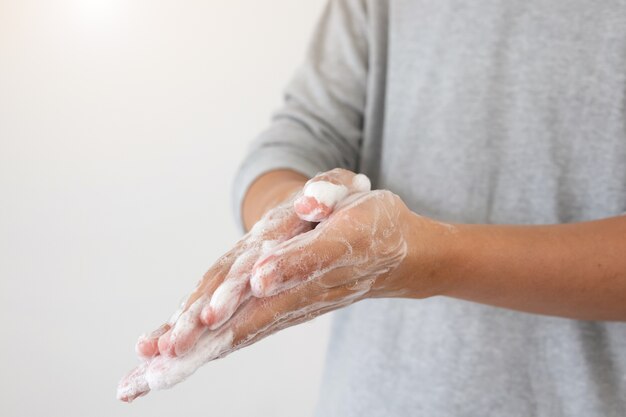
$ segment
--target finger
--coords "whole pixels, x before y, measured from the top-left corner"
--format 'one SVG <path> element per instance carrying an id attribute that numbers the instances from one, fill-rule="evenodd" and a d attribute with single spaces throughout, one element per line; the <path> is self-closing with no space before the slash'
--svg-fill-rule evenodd
<path id="1" fill-rule="evenodd" d="M 336 268 L 344 266 L 350 254 L 353 250 L 348 236 L 336 236 L 334 229 L 327 227 L 327 223 L 307 233 L 298 236 L 280 245 L 269 254 L 258 260 L 253 269 L 250 282 L 252 294 L 257 297 L 269 296 L 293 287 L 301 283 L 318 277 Z"/>
<path id="2" fill-rule="evenodd" d="M 303 195 L 294 202 L 294 210 L 301 219 L 312 222 L 318 222 L 326 218 L 330 215 L 337 204 L 347 196 L 354 193 L 370 191 L 371 184 L 367 176 L 342 169 L 335 169 L 322 174 L 319 174 L 307 182 L 303 189 Z"/>
<path id="3" fill-rule="evenodd" d="M 175 352 L 173 343 L 171 343 L 171 338 L 172 330 L 171 328 L 161 336 L 159 338 L 157 342 L 158 349 L 160 355 L 174 356 Z"/>
<path id="4" fill-rule="evenodd" d="M 135 347 L 136 352 L 140 358 L 145 359 L 155 356 L 159 354 L 158 342 L 159 338 L 165 334 L 179 318 L 183 311 L 185 306 L 185 302 L 181 302 L 179 307 L 172 315 L 167 322 L 147 335 L 145 334 L 139 337 Z"/>
<path id="5" fill-rule="evenodd" d="M 297 316 L 293 316 L 289 321 L 284 319 L 277 321 L 266 327 L 261 331 L 259 331 L 251 336 L 243 337 L 238 338 L 239 342 L 232 350 L 237 350 L 249 346 L 259 341 L 268 336 L 286 328 L 294 326 L 311 320 L 321 315 L 339 308 L 335 306 L 327 306 L 306 314 L 301 314 Z"/>
<path id="6" fill-rule="evenodd" d="M 181 382 L 195 372 L 200 366 L 209 361 L 220 357 L 232 350 L 233 332 L 229 329 L 224 329 L 219 332 L 205 332 L 185 355 L 176 357 L 158 356 L 149 361 L 144 377 L 148 387 L 152 390 L 167 389 Z"/>
<path id="7" fill-rule="evenodd" d="M 312 319 L 320 314 L 348 305 L 364 297 L 371 286 L 371 282 L 363 281 L 328 289 L 314 281 L 274 296 L 261 299 L 254 298 L 244 304 L 228 325 L 216 332 L 206 332 L 185 356 L 177 357 L 158 356 L 146 362 L 122 380 L 118 389 L 118 398 L 129 401 L 152 390 L 169 388 L 185 379 L 206 362 L 225 356 L 233 351 L 246 346 L 284 328 Z"/>
<path id="8" fill-rule="evenodd" d="M 117 398 L 122 401 L 126 402 L 130 402 L 139 397 L 147 394 L 150 390 L 148 383 L 145 377 L 146 372 L 150 362 L 146 361 L 136 368 L 134 369 L 121 379 L 118 385 L 117 392 Z"/>
<path id="9" fill-rule="evenodd" d="M 299 298 L 301 303 L 299 308 L 295 305 L 291 307 L 297 310 L 287 314 L 276 313 L 271 324 L 258 333 L 248 341 L 247 339 L 244 346 L 249 345 L 272 333 L 315 318 L 320 315 L 357 301 L 371 293 L 375 281 L 371 279 L 358 279 L 346 283 L 354 274 L 353 267 L 342 267 L 329 272 L 309 284 L 305 284 L 288 291 L 295 291 L 300 292 Z M 316 289 L 304 297 L 301 288 L 308 285 Z M 262 303 L 269 298 L 258 299 Z M 280 297 L 284 292 L 272 297 Z M 242 315 L 248 314 L 245 310 Z M 263 308 L 269 308 L 265 304 Z M 303 304 L 309 307 L 303 308 Z M 243 347 L 237 344 L 237 348 Z"/>
<path id="10" fill-rule="evenodd" d="M 284 328 L 315 318 L 321 313 L 337 309 L 355 302 L 365 297 L 371 287 L 373 280 L 365 280 L 358 282 L 331 288 L 322 287 L 317 281 L 311 281 L 276 295 L 264 298 L 253 298 L 235 315 L 229 325 L 234 331 L 233 342 L 236 349 L 246 346 Z"/>
<path id="11" fill-rule="evenodd" d="M 172 325 L 172 329 L 159 337 L 157 344 L 159 353 L 170 356 L 183 355 L 193 344 L 202 333 L 204 325 L 201 322 L 199 317 L 203 307 L 208 304 L 211 295 L 217 287 L 221 284 L 229 269 L 232 262 L 232 258 L 226 259 L 223 256 L 205 275 L 194 291 L 187 300 L 180 316 Z M 183 323 L 177 324 L 184 317 Z M 176 332 L 172 331 L 178 327 Z"/>
<path id="12" fill-rule="evenodd" d="M 215 292 L 209 305 L 205 306 L 200 316 L 200 320 L 211 330 L 217 329 L 231 317 L 241 303 L 250 297 L 249 272 L 246 273 L 236 278 L 225 280 Z"/>
<path id="13" fill-rule="evenodd" d="M 201 322 L 212 330 L 217 329 L 227 321 L 241 304 L 251 296 L 249 281 L 252 268 L 260 256 L 272 250 L 281 243 L 311 229 L 311 224 L 303 221 L 294 213 L 290 206 L 286 208 L 290 213 L 282 215 L 282 219 L 276 222 L 272 220 L 275 216 L 271 213 L 261 222 L 278 223 L 269 228 L 263 227 L 258 235 L 258 240 L 252 244 L 247 251 L 239 256 L 230 269 L 227 276 L 212 295 L 209 305 L 204 307 L 200 315 Z"/>
<path id="14" fill-rule="evenodd" d="M 311 224 L 301 219 L 295 212 L 293 208 L 293 202 L 289 200 L 273 208 L 263 215 L 262 219 L 256 222 L 246 237 L 250 241 L 283 241 L 312 228 Z"/>
<path id="15" fill-rule="evenodd" d="M 170 344 L 173 346 L 174 356 L 182 356 L 193 346 L 205 329 L 200 321 L 199 316 L 204 306 L 208 304 L 207 297 L 203 296 L 195 301 L 179 318 L 173 328 L 170 338 Z"/>
<path id="16" fill-rule="evenodd" d="M 269 240 L 257 241 L 252 240 L 242 243 L 239 249 L 222 258 L 206 273 L 203 279 L 188 299 L 182 315 L 173 326 L 172 332 L 164 334 L 159 338 L 157 345 L 160 353 L 170 356 L 184 356 L 203 333 L 206 325 L 216 329 L 229 318 L 243 300 L 250 295 L 248 280 L 251 267 L 261 254 L 277 245 L 281 240 L 291 238 L 291 233 L 299 233 L 299 228 L 293 227 L 296 223 L 305 224 L 296 215 L 292 213 L 289 229 L 284 229 L 282 224 L 277 224 L 267 230 L 262 230 L 260 234 Z"/>
<path id="17" fill-rule="evenodd" d="M 190 349 L 203 332 L 203 325 L 208 325 L 215 329 L 227 320 L 241 303 L 250 296 L 248 281 L 251 267 L 261 254 L 270 250 L 279 243 L 312 228 L 311 224 L 300 219 L 293 210 L 292 205 L 286 203 L 268 212 L 263 220 L 257 223 L 251 232 L 238 243 L 235 248 L 220 258 L 204 276 L 185 303 L 182 309 L 185 316 L 185 322 L 174 326 L 176 331 L 157 334 L 154 340 L 142 336 L 135 349 L 144 357 L 162 353 L 170 356 L 183 355 Z M 187 313 L 191 307 L 204 297 L 207 301 L 192 313 Z M 221 285 L 221 289 L 215 297 L 215 292 Z M 208 307 L 209 301 L 214 299 L 212 306 Z"/>
<path id="18" fill-rule="evenodd" d="M 122 378 L 118 386 L 117 395 L 118 399 L 129 402 L 140 396 L 145 395 L 151 390 L 156 390 L 169 388 L 185 379 L 192 374 L 204 363 L 222 356 L 232 350 L 233 331 L 229 329 L 218 333 L 205 333 L 185 356 L 179 357 L 172 357 L 161 355 L 146 361 Z"/>
<path id="19" fill-rule="evenodd" d="M 186 301 L 182 311 L 183 313 L 188 309 L 199 299 L 204 296 L 210 296 L 225 278 L 232 264 L 236 261 L 237 257 L 241 254 L 241 250 L 234 251 L 234 250 L 217 260 L 204 275 Z"/>
<path id="20" fill-rule="evenodd" d="M 140 336 L 135 346 L 136 353 L 142 358 L 147 358 L 155 356 L 159 353 L 158 346 L 158 338 L 168 331 L 171 327 L 170 323 L 165 323 L 155 330 L 149 334 Z"/>
<path id="21" fill-rule="evenodd" d="M 200 315 L 200 319 L 204 325 L 208 326 L 212 330 L 217 328 L 230 318 L 230 317 L 241 303 L 250 296 L 249 280 L 252 267 L 258 259 L 264 248 L 260 247 L 255 250 L 251 250 L 238 258 L 231 268 L 227 276 L 213 294 L 209 304 L 205 306 Z"/>

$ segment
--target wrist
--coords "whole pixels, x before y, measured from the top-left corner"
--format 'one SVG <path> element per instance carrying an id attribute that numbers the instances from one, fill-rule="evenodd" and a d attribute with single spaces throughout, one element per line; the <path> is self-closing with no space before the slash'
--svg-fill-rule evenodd
<path id="1" fill-rule="evenodd" d="M 411 298 L 426 298 L 441 295 L 448 295 L 460 284 L 468 255 L 468 250 L 466 234 L 467 230 L 465 225 L 444 223 L 409 212 L 408 220 L 404 223 L 408 226 L 405 235 L 407 242 L 407 253 L 403 267 L 403 272 Z"/>
<path id="2" fill-rule="evenodd" d="M 276 170 L 262 175 L 253 182 L 245 196 L 242 205 L 242 214 L 244 226 L 248 230 L 268 211 L 284 201 L 304 186 L 307 180 L 306 177 L 294 171 L 288 170 Z"/>

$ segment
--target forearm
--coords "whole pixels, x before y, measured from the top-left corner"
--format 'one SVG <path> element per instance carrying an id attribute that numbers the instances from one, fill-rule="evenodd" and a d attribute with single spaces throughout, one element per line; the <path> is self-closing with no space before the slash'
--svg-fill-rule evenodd
<path id="1" fill-rule="evenodd" d="M 297 190 L 301 188 L 308 179 L 303 175 L 291 170 L 275 170 L 262 175 L 254 181 L 247 191 L 242 204 L 242 215 L 245 228 L 248 231 L 266 212 L 280 203 Z"/>
<path id="2" fill-rule="evenodd" d="M 626 215 L 603 220 L 562 225 L 536 226 L 459 225 L 449 239 L 452 243 L 446 275 L 450 280 L 444 295 L 491 305 L 529 312 L 586 320 L 611 320 L 626 321 Z"/>

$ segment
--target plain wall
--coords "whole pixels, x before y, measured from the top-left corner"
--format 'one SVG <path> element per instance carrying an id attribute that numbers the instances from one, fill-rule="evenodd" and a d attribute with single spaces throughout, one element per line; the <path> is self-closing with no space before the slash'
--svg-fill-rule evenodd
<path id="1" fill-rule="evenodd" d="M 271 113 L 280 103 L 282 89 L 303 56 L 305 45 L 323 5 L 323 0 L 226 1 L 206 0 L 0 0 L 0 327 L 0 416 L 27 416 L 309 416 L 317 396 L 328 335 L 329 316 L 282 332 L 221 360 L 210 363 L 185 382 L 168 391 L 154 392 L 130 405 L 118 402 L 114 397 L 118 379 L 137 363 L 133 348 L 137 336 L 165 321 L 210 265 L 237 240 L 238 234 L 230 208 L 230 184 L 249 141 L 267 124 Z"/>

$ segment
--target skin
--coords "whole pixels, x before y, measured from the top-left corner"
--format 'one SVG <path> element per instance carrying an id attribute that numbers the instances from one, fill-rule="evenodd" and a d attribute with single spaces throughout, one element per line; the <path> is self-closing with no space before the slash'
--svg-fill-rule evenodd
<path id="1" fill-rule="evenodd" d="M 290 170 L 275 170 L 261 176 L 250 186 L 244 198 L 242 205 L 242 220 L 247 231 L 249 231 L 256 222 L 259 221 L 264 214 L 279 203 L 286 200 L 288 196 L 301 189 L 309 179 L 301 174 Z"/>
<path id="2" fill-rule="evenodd" d="M 535 226 L 444 224 L 411 212 L 397 195 L 387 191 L 358 192 L 351 190 L 351 196 L 335 207 L 323 209 L 330 214 L 315 227 L 298 227 L 273 249 L 258 256 L 246 269 L 251 284 L 246 287 L 249 297 L 241 299 L 235 312 L 211 331 L 233 330 L 234 350 L 259 340 L 276 331 L 365 298 L 380 297 L 424 298 L 434 296 L 446 296 L 520 311 L 585 320 L 626 321 L 626 216 L 570 224 Z M 243 220 L 247 229 L 279 202 L 287 200 L 295 209 L 295 216 L 306 216 L 306 211 L 314 209 L 314 203 L 293 197 L 293 193 L 302 188 L 307 179 L 293 171 L 281 170 L 262 175 L 250 188 L 242 206 Z M 170 322 L 138 342 L 137 350 L 143 357 L 183 354 L 212 321 L 201 315 L 198 325 L 177 341 L 171 341 Z M 237 253 L 236 247 L 207 273 L 186 304 L 185 309 L 202 296 L 209 297 L 224 280 L 226 268 L 231 266 Z M 344 170 L 334 170 L 312 179 L 350 186 L 354 174 Z"/>
<path id="3" fill-rule="evenodd" d="M 626 215 L 601 220 L 560 225 L 532 226 L 466 225 L 459 227 L 459 235 L 455 242 L 453 251 L 455 260 L 448 275 L 450 281 L 443 295 L 526 312 L 583 320 L 626 321 Z"/>
<path id="4" fill-rule="evenodd" d="M 314 224 L 300 219 L 294 210 L 294 194 L 302 189 L 307 180 L 306 177 L 292 171 L 282 170 L 271 172 L 260 177 L 250 188 L 246 196 L 242 210 L 245 225 L 248 230 L 263 216 L 283 205 L 286 210 L 279 210 L 279 215 L 272 217 L 281 219 L 271 227 L 254 237 L 246 236 L 216 262 L 207 272 L 183 305 L 182 313 L 149 334 L 140 337 L 136 345 L 136 351 L 140 357 L 149 358 L 157 355 L 180 356 L 185 354 L 194 344 L 207 328 L 214 330 L 220 327 L 233 313 L 232 309 L 247 301 L 252 294 L 249 284 L 243 286 L 237 291 L 228 295 L 228 299 L 235 300 L 230 309 L 218 308 L 216 302 L 222 284 L 242 278 L 246 279 L 252 272 L 252 268 L 261 255 L 261 247 L 264 241 L 285 241 L 298 234 L 311 230 Z M 347 171 L 337 171 L 318 178 L 348 186 L 354 175 Z M 185 313 L 201 298 L 208 300 L 198 316 L 189 318 Z M 190 324 L 183 329 L 176 327 L 176 323 L 184 319 Z M 314 210 L 316 206 L 306 205 L 306 210 Z"/>
<path id="5" fill-rule="evenodd" d="M 312 228 L 310 223 L 300 220 L 292 209 L 291 212 L 279 210 L 279 214 L 274 216 L 278 221 L 270 228 L 253 237 L 246 236 L 224 255 L 209 269 L 183 304 L 181 313 L 148 335 L 141 336 L 136 345 L 136 351 L 140 357 L 147 358 L 162 354 L 170 356 L 184 355 L 194 344 L 207 327 L 214 329 L 231 316 L 231 311 L 210 302 L 211 298 L 224 282 L 245 278 L 250 274 L 252 266 L 261 254 L 261 247 L 264 241 L 283 241 Z M 298 173 L 288 172 L 273 172 L 259 179 L 253 193 L 255 205 L 247 207 L 245 212 L 247 216 L 256 218 L 254 223 L 269 211 L 278 207 L 297 191 L 302 188 L 303 181 Z M 247 300 L 251 296 L 249 285 L 245 285 L 227 295 L 231 299 L 236 298 L 237 305 Z M 201 298 L 207 301 L 196 317 L 186 317 L 186 311 Z M 182 318 L 187 320 L 190 324 L 183 330 L 175 325 Z M 269 191 L 268 184 L 274 184 Z M 246 228 L 251 229 L 250 223 Z"/>
<path id="6" fill-rule="evenodd" d="M 402 219 L 410 225 L 410 254 L 396 273 L 407 276 L 403 297 L 420 298 L 436 295 L 447 296 L 520 311 L 583 320 L 626 321 L 626 228 L 626 216 L 618 216 L 600 220 L 568 224 L 532 226 L 450 224 L 452 233 L 442 233 L 439 224 L 412 213 L 408 209 Z M 254 207 L 255 203 L 252 198 L 244 203 Z"/>

